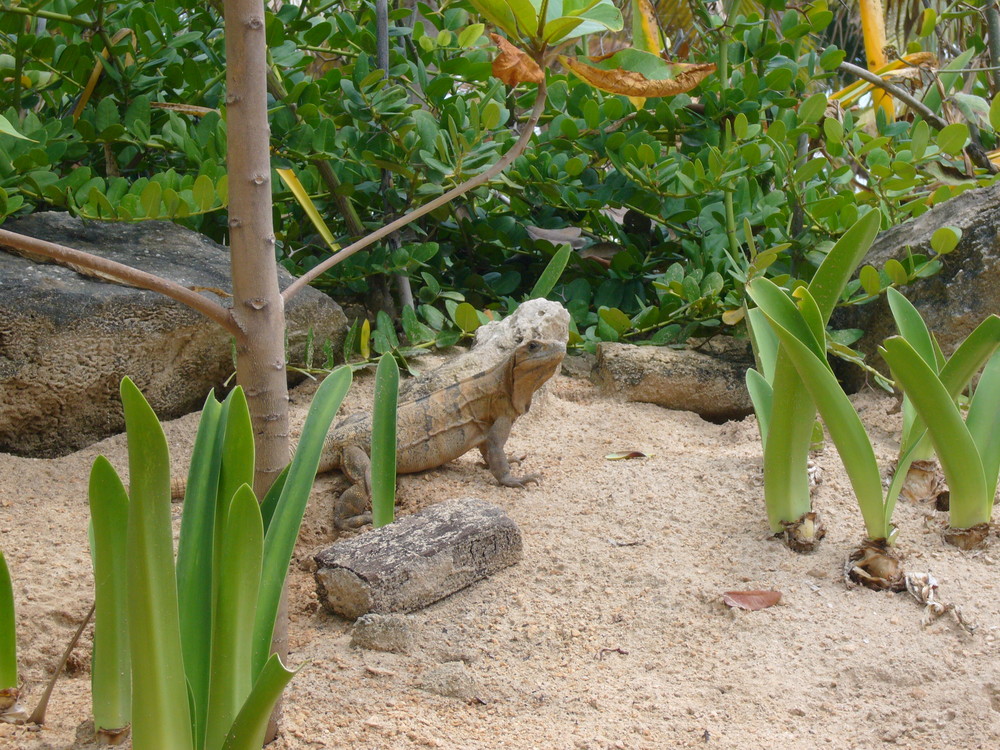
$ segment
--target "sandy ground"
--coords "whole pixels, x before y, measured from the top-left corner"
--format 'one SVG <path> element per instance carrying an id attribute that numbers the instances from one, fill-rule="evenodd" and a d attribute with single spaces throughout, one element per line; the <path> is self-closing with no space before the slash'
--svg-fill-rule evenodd
<path id="1" fill-rule="evenodd" d="M 285 720 L 275 748 L 879 748 L 887 745 L 924 749 L 1000 748 L 1000 610 L 995 541 L 978 553 L 963 553 L 945 544 L 938 535 L 943 519 L 915 506 L 899 506 L 900 546 L 910 570 L 931 571 L 941 582 L 941 598 L 959 605 L 975 632 L 967 634 L 949 616 L 923 626 L 921 608 L 907 595 L 846 589 L 841 577 L 843 559 L 862 536 L 861 520 L 836 453 L 830 448 L 818 458 L 823 480 L 815 497 L 830 530 L 819 551 L 806 557 L 791 552 L 767 533 L 760 477 L 761 450 L 754 419 L 714 426 L 689 413 L 606 400 L 586 381 L 559 375 L 515 427 L 507 449 L 528 454 L 523 471 L 544 471 L 544 483 L 525 491 L 499 487 L 471 454 L 438 470 L 400 479 L 399 498 L 402 514 L 451 497 L 479 497 L 504 507 L 524 531 L 523 562 L 409 617 L 414 645 L 405 655 L 363 650 L 349 646 L 350 624 L 318 607 L 311 570 L 312 555 L 335 539 L 331 518 L 336 477 L 320 477 L 309 507 L 291 573 L 291 660 L 310 662 L 288 688 Z M 101 452 L 121 468 L 125 463 L 125 436 L 117 436 L 63 459 L 33 460 L 0 455 L 0 541 L 15 579 L 21 662 L 29 709 L 70 634 L 90 607 L 92 581 L 86 543 L 86 479 L 91 461 Z M 89 629 L 68 676 L 57 685 L 44 729 L 0 726 L 0 747 L 32 750 L 84 747 L 89 706 Z M 894 454 L 892 400 L 871 393 L 856 400 L 886 465 Z M 776 589 L 784 594 L 781 605 L 757 612 L 729 610 L 720 595 L 733 589 Z M 197 421 L 192 415 L 166 425 L 175 455 L 185 463 Z M 644 450 L 650 458 L 612 462 L 603 457 L 612 450 Z M 357 408 L 371 384 L 363 379 L 347 408 Z M 297 411 L 308 398 L 308 388 L 295 393 Z"/>

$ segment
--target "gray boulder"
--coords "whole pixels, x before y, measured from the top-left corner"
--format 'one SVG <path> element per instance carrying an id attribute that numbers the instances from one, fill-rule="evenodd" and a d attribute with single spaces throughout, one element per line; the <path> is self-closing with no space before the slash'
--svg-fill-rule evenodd
<path id="1" fill-rule="evenodd" d="M 947 355 L 989 314 L 1000 312 L 1000 185 L 967 191 L 912 220 L 880 233 L 864 262 L 881 269 L 889 258 L 902 259 L 909 252 L 931 256 L 930 239 L 935 230 L 943 226 L 956 226 L 962 230 L 962 238 L 953 253 L 942 257 L 943 268 L 938 274 L 911 284 L 901 290 L 920 312 Z M 885 338 L 897 332 L 884 295 L 870 304 L 838 310 L 833 319 L 833 326 L 840 328 L 860 328 L 866 333 L 858 345 L 870 364 L 885 372 L 886 365 L 877 354 L 877 347 Z M 857 386 L 864 381 L 864 374 L 856 367 L 843 374 L 851 385 Z"/>
<path id="2" fill-rule="evenodd" d="M 172 419 L 199 408 L 211 387 L 220 387 L 233 370 L 230 335 L 188 307 L 153 292 L 100 280 L 53 263 L 37 262 L 0 250 L 0 451 L 28 456 L 49 457 L 64 455 L 124 429 L 118 389 L 122 376 L 133 378 L 161 418 Z M 125 263 L 188 286 L 230 292 L 228 250 L 200 235 L 168 222 L 120 223 L 86 222 L 63 213 L 40 213 L 5 223 L 3 228 Z M 290 361 L 302 363 L 308 329 L 313 328 L 316 345 L 329 338 L 338 351 L 347 323 L 339 306 L 321 292 L 307 288 L 293 299 L 286 310 Z M 202 291 L 227 306 L 228 298 L 213 291 Z M 283 288 L 294 279 L 282 269 L 279 280 Z"/>
<path id="3" fill-rule="evenodd" d="M 670 409 L 692 411 L 709 421 L 718 422 L 741 419 L 752 412 L 752 404 L 744 381 L 746 370 L 754 364 L 747 342 L 719 337 L 702 351 L 603 342 L 598 345 L 593 377 L 604 391 L 631 401 L 653 403 Z"/>

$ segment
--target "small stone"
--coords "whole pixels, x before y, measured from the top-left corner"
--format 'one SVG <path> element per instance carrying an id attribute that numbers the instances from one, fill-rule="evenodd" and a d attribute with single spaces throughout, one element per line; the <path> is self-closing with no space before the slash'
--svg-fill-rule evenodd
<path id="1" fill-rule="evenodd" d="M 412 645 L 412 631 L 410 618 L 404 615 L 393 614 L 385 615 L 370 613 L 358 618 L 351 631 L 350 645 L 356 648 L 396 653 L 407 653 Z"/>
<path id="2" fill-rule="evenodd" d="M 476 680 L 463 662 L 447 662 L 427 671 L 424 675 L 420 687 L 428 692 L 441 696 L 455 698 L 460 700 L 469 701 L 476 697 L 478 692 Z"/>

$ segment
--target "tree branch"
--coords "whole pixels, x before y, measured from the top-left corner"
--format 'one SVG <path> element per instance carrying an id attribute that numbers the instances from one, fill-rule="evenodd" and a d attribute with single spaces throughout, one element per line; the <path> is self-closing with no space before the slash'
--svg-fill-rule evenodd
<path id="1" fill-rule="evenodd" d="M 98 277 L 102 275 L 111 277 L 127 285 L 157 292 L 186 305 L 214 321 L 235 337 L 240 333 L 232 319 L 229 310 L 200 294 L 177 283 L 108 259 L 80 251 L 61 245 L 0 229 L 0 245 L 45 256 L 70 267 L 79 267 L 79 272 Z"/>
<path id="2" fill-rule="evenodd" d="M 489 181 L 502 172 L 523 152 L 534 133 L 535 128 L 544 109 L 547 93 L 546 85 L 544 80 L 539 86 L 532 112 L 517 142 L 489 169 L 467 180 L 456 187 L 431 201 L 412 210 L 403 216 L 373 232 L 338 252 L 297 279 L 281 293 L 286 303 L 305 286 L 338 263 L 389 235 L 465 193 Z"/>
<path id="3" fill-rule="evenodd" d="M 886 81 L 876 74 L 858 66 L 843 61 L 837 68 L 842 71 L 858 77 L 887 92 L 895 98 L 907 105 L 911 109 L 926 120 L 938 130 L 944 129 L 949 124 L 926 105 L 917 99 L 904 89 Z M 964 150 L 974 164 L 992 174 L 997 174 L 997 167 L 990 160 L 982 148 L 970 143 Z"/>

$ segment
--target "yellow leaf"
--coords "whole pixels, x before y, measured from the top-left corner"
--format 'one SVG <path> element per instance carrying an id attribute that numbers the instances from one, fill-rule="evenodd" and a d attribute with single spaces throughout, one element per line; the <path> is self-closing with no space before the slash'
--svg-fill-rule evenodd
<path id="1" fill-rule="evenodd" d="M 360 352 L 363 359 L 367 361 L 370 357 L 370 346 L 371 328 L 368 320 L 366 317 L 362 325 L 359 338 Z"/>
<path id="2" fill-rule="evenodd" d="M 542 83 L 544 79 L 544 73 L 536 62 L 524 52 L 499 35 L 491 33 L 490 36 L 493 41 L 500 49 L 500 53 L 492 64 L 492 73 L 504 83 L 512 87 L 523 82 Z"/>
<path id="3" fill-rule="evenodd" d="M 727 325 L 734 325 L 741 321 L 745 316 L 745 308 L 741 307 L 727 310 L 722 314 L 722 321 Z"/>
<path id="4" fill-rule="evenodd" d="M 633 24 L 633 36 L 632 43 L 637 48 L 659 56 L 662 52 L 660 44 L 658 24 L 657 25 L 655 10 L 649 0 L 633 0 L 632 4 Z"/>
<path id="5" fill-rule="evenodd" d="M 153 108 L 167 110 L 197 117 L 202 117 L 212 112 L 219 113 L 218 109 L 211 108 L 188 104 L 165 102 L 150 102 L 150 107 Z"/>
<path id="6" fill-rule="evenodd" d="M 110 56 L 109 50 L 105 47 L 97 60 L 86 85 L 72 114 L 74 122 L 79 119 L 99 80 L 104 68 L 104 60 Z M 129 28 L 125 28 L 118 31 L 111 39 L 112 45 L 116 44 L 125 37 L 131 35 L 131 41 L 133 48 L 135 44 L 135 33 Z M 125 64 L 130 65 L 133 61 L 132 56 L 127 54 L 125 58 Z"/>
<path id="7" fill-rule="evenodd" d="M 333 252 L 336 252 L 342 248 L 336 242 L 331 231 L 319 213 L 310 197 L 292 169 L 277 168 L 276 172 L 291 192 L 305 212 L 313 225 Z"/>

